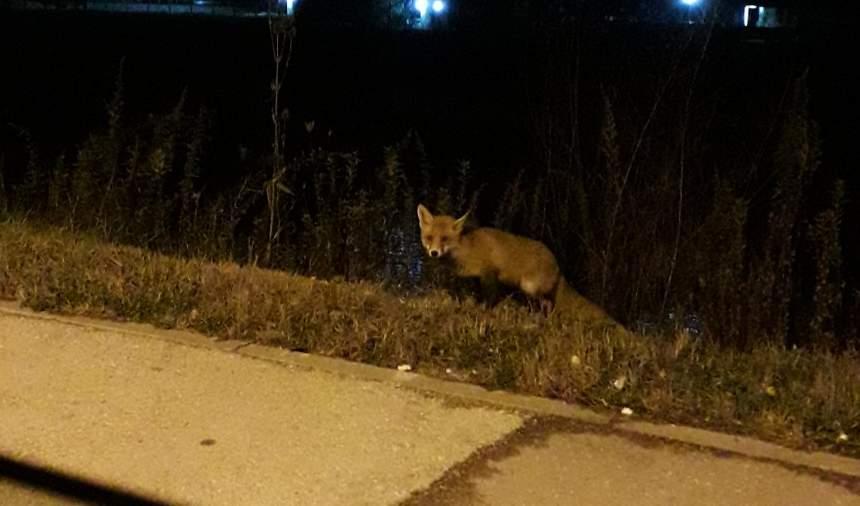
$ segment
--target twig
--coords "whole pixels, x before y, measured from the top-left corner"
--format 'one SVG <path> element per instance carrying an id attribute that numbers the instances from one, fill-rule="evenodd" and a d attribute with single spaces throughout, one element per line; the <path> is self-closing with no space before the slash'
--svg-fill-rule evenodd
<path id="1" fill-rule="evenodd" d="M 686 145 L 689 120 L 689 109 L 700 69 L 710 43 L 716 20 L 716 13 L 713 13 L 711 23 L 696 64 L 686 98 L 681 128 L 679 172 L 679 188 L 676 230 L 673 248 L 673 252 L 662 301 L 660 315 L 664 314 L 670 291 L 678 256 L 682 224 L 684 196 L 684 186 L 686 155 Z"/>
<path id="2" fill-rule="evenodd" d="M 692 33 L 684 47 L 680 52 L 666 80 L 658 92 L 648 116 L 641 129 L 627 165 L 622 182 L 618 190 L 616 199 L 608 221 L 606 245 L 603 254 L 603 272 L 601 284 L 601 290 L 605 292 L 609 265 L 616 221 L 623 199 L 623 194 L 647 132 L 666 93 L 680 65 L 683 55 L 691 43 L 694 35 Z"/>

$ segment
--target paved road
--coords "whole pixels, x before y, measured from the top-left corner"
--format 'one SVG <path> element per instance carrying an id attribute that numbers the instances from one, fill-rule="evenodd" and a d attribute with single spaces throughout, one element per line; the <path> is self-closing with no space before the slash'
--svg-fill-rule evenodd
<path id="1" fill-rule="evenodd" d="M 512 410 L 492 402 L 471 402 L 441 394 L 421 393 L 396 381 L 378 381 L 379 373 L 342 373 L 336 368 L 308 368 L 298 360 L 276 362 L 229 351 L 238 343 L 214 344 L 201 337 L 182 343 L 160 331 L 83 321 L 71 323 L 25 313 L 11 313 L 6 305 L 0 309 L 0 457 L 0 504 L 55 504 L 60 500 L 44 494 L 43 485 L 82 479 L 84 487 L 110 487 L 113 494 L 131 494 L 166 503 L 215 504 L 379 505 L 390 504 L 638 504 L 860 505 L 860 465 L 849 459 L 828 459 L 822 468 L 810 463 L 808 454 L 777 460 L 715 450 L 558 416 Z M 32 478 L 50 474 L 52 480 Z"/>
<path id="2" fill-rule="evenodd" d="M 856 478 L 796 471 L 781 464 L 762 462 L 747 458 L 717 454 L 669 442 L 618 435 L 608 431 L 594 431 L 554 421 L 546 423 L 538 419 L 517 435 L 518 441 L 491 450 L 481 457 L 459 466 L 460 475 L 449 473 L 450 483 L 440 483 L 410 500 L 413 505 L 465 506 L 470 505 L 504 506 L 509 505 L 689 505 L 702 506 L 747 505 L 753 506 L 860 505 L 860 487 Z"/>

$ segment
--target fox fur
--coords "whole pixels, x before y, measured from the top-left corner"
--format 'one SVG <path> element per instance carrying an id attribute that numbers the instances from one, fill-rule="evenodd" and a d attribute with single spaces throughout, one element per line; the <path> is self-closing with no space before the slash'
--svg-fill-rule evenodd
<path id="1" fill-rule="evenodd" d="M 513 234 L 494 228 L 485 227 L 463 232 L 468 213 L 459 218 L 443 215 L 434 215 L 424 206 L 419 204 L 417 209 L 422 243 L 428 255 L 435 258 L 448 257 L 454 261 L 457 275 L 463 277 L 480 278 L 482 284 L 498 282 L 518 289 L 527 295 L 539 301 L 541 310 L 547 317 L 557 308 L 582 320 L 614 322 L 604 310 L 581 295 L 569 286 L 561 272 L 554 254 L 542 242 Z"/>

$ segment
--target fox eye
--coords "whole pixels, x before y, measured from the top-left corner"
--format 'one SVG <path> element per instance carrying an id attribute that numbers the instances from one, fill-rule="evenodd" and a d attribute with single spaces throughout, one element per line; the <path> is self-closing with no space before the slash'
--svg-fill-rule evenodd
<path id="1" fill-rule="evenodd" d="M 446 236 L 442 236 L 441 238 L 441 242 L 443 243 L 447 243 L 449 239 L 450 238 Z"/>

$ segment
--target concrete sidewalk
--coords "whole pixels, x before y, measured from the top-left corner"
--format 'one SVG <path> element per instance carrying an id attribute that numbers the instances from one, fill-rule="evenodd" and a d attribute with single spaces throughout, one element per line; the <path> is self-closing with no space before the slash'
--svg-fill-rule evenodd
<path id="1" fill-rule="evenodd" d="M 552 401 L 483 390 L 473 386 L 237 342 L 216 341 L 191 333 L 157 330 L 146 326 L 35 314 L 6 303 L 0 304 L 0 456 L 170 503 L 213 504 L 464 504 L 860 504 L 860 462 L 834 455 L 801 453 L 756 441 L 697 430 L 640 423 L 611 424 L 606 417 Z M 0 497 L 11 498 L 10 504 L 53 504 L 58 501 L 39 490 L 0 476 Z"/>

